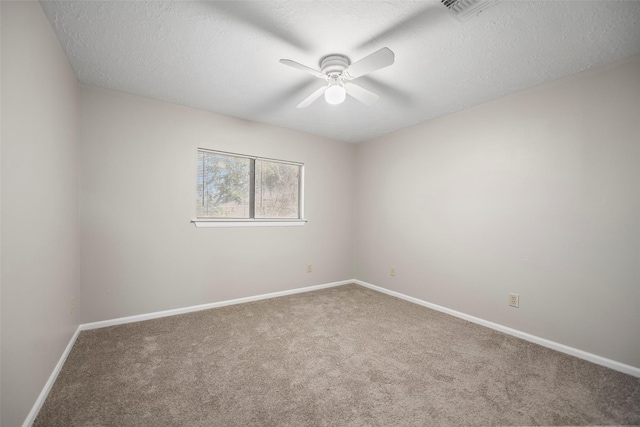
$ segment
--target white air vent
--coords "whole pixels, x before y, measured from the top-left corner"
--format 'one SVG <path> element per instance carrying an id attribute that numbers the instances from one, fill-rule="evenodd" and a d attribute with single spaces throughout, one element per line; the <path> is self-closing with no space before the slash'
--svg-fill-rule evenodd
<path id="1" fill-rule="evenodd" d="M 476 16 L 497 2 L 497 0 L 440 0 L 453 14 L 458 20 L 466 20 Z"/>

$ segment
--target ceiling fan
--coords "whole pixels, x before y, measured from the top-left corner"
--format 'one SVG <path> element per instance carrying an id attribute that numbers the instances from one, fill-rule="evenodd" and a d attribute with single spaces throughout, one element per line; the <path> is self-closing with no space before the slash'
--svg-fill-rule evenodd
<path id="1" fill-rule="evenodd" d="M 323 57 L 320 61 L 320 71 L 311 68 L 289 59 L 281 59 L 279 62 L 310 74 L 327 81 L 327 85 L 320 88 L 314 92 L 297 105 L 297 108 L 305 108 L 324 94 L 327 103 L 335 105 L 343 102 L 348 94 L 359 101 L 367 105 L 372 105 L 378 100 L 379 96 L 350 81 L 393 64 L 395 56 L 391 49 L 384 47 L 352 64 L 347 56 L 334 54 Z"/>

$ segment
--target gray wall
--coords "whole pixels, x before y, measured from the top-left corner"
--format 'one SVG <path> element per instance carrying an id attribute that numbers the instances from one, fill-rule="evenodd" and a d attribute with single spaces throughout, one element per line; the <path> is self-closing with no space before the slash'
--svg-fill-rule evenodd
<path id="1" fill-rule="evenodd" d="M 78 324 L 343 280 L 356 278 L 640 368 L 640 340 L 635 327 L 640 323 L 640 167 L 640 57 L 524 92 L 385 136 L 358 146 L 93 87 L 79 87 L 38 2 L 0 2 L 2 31 L 1 228 L 1 364 L 2 426 L 22 424 Z M 198 229 L 188 222 L 195 216 L 196 151 L 197 146 L 306 163 L 306 216 L 310 221 L 305 227 Z M 521 309 L 507 308 L 507 292 L 521 294 Z M 81 309 L 71 313 L 71 297 Z M 306 273 L 306 264 L 314 264 L 314 273 Z M 388 275 L 392 266 L 398 270 L 395 278 Z"/>
<path id="2" fill-rule="evenodd" d="M 78 83 L 57 40 L 38 2 L 2 2 L 2 68 L 1 193 L 2 200 L 1 249 L 2 254 L 1 273 L 2 295 L 1 318 L 2 426 L 16 426 L 22 424 L 79 324 L 79 310 L 71 314 L 70 299 L 80 297 L 79 278 L 78 158 Z"/>
<path id="3" fill-rule="evenodd" d="M 606 68 L 589 72 L 447 116 L 358 145 L 356 156 L 355 272 L 358 279 L 640 368 L 640 291 L 640 56 Z M 507 293 L 520 293 L 520 309 L 507 307 Z M 390 266 L 398 268 L 396 277 L 389 276 Z"/>
<path id="4" fill-rule="evenodd" d="M 82 302 L 82 323 L 262 294 L 348 279 L 352 277 L 353 168 L 355 145 L 162 102 L 92 87 L 81 86 L 81 134 Z M 197 229 L 189 221 L 195 217 L 196 158 L 199 147 L 305 163 L 305 215 L 309 221 L 304 227 L 277 227 Z M 313 264 L 313 273 L 306 273 L 307 263 Z"/>

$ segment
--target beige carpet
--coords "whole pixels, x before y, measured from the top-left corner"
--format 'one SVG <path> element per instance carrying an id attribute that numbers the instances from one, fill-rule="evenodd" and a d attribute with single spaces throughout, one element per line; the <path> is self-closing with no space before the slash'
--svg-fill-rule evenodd
<path id="1" fill-rule="evenodd" d="M 640 379 L 633 377 L 355 285 L 345 286 L 137 323 L 81 332 L 34 425 L 41 426 L 438 426 L 511 425 L 640 425 Z"/>

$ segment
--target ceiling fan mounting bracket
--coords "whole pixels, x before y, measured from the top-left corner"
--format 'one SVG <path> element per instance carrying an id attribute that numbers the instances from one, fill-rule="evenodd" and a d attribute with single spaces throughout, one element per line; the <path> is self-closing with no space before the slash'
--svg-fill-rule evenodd
<path id="1" fill-rule="evenodd" d="M 332 54 L 324 57 L 320 60 L 320 64 L 321 72 L 327 76 L 336 75 L 340 75 L 350 64 L 349 58 L 343 55 L 336 54 Z"/>

